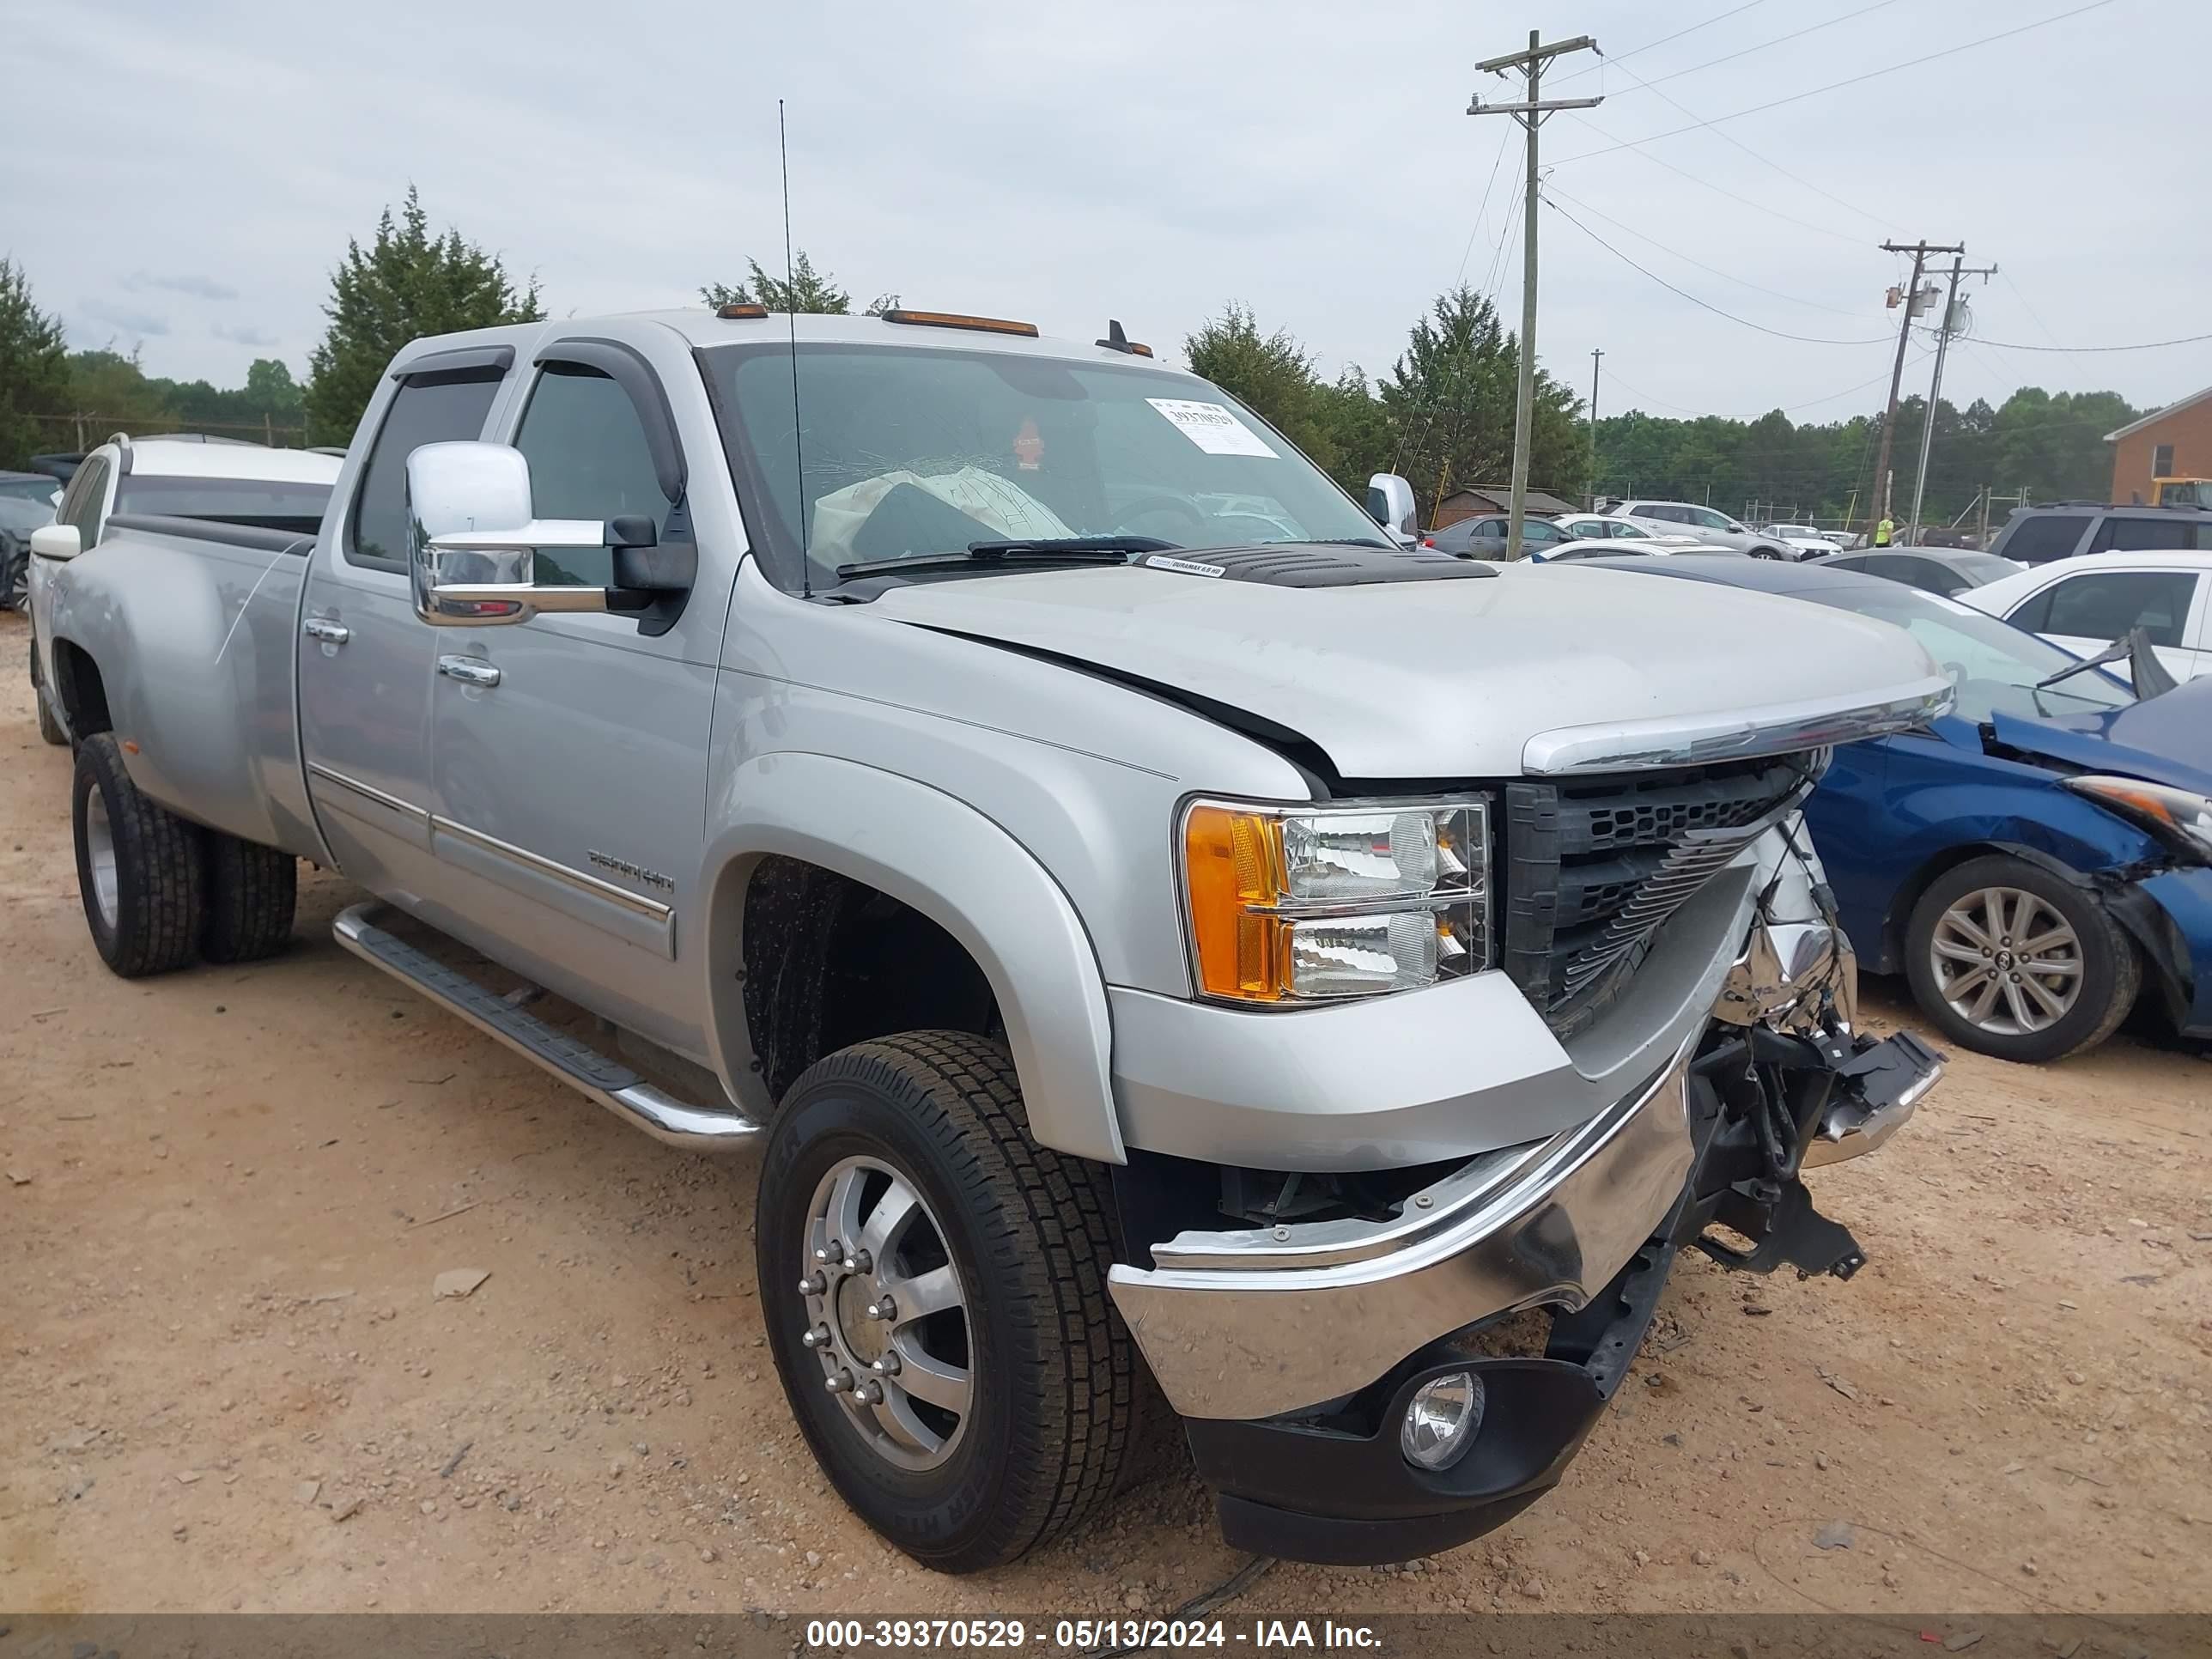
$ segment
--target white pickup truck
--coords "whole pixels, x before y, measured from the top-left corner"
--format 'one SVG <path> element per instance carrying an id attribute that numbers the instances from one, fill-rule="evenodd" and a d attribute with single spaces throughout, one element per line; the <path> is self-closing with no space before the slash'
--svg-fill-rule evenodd
<path id="1" fill-rule="evenodd" d="M 1512 571 L 1405 548 L 1250 410 L 1124 340 L 1048 342 L 1026 325 L 937 313 L 795 319 L 732 308 L 521 325 L 416 343 L 393 362 L 344 460 L 318 536 L 118 513 L 88 551 L 69 523 L 38 533 L 40 670 L 76 755 L 74 823 L 88 927 L 104 959 L 126 975 L 274 954 L 289 936 L 295 860 L 335 866 L 373 896 L 337 921 L 342 944 L 665 1142 L 757 1153 L 760 1305 L 792 1408 L 830 1480 L 869 1524 L 930 1566 L 963 1571 L 1007 1561 L 1109 1503 L 1163 1395 L 1237 1545 L 1317 1561 L 1386 1561 L 1447 1547 L 1500 1523 L 1555 1484 L 1627 1370 L 1680 1247 L 1755 1272 L 1853 1273 L 1859 1245 L 1813 1211 L 1801 1170 L 1881 1145 L 1938 1074 L 1933 1054 L 1856 1030 L 1852 963 L 1797 810 L 1836 743 L 1911 726 L 1947 704 L 1949 681 L 1903 632 L 1828 609 L 1609 572 Z M 587 1043 L 471 978 L 458 945 L 582 1006 L 620 1036 Z"/>

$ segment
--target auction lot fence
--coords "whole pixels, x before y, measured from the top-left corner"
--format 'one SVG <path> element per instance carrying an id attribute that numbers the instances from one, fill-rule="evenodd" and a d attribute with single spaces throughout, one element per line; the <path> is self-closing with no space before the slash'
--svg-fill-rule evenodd
<path id="1" fill-rule="evenodd" d="M 2212 1654 L 2212 1614 L 1954 1614 L 1582 1615 L 1576 1614 L 1315 1615 L 1260 1608 L 1256 1598 L 1193 1619 L 1149 1618 L 1109 1611 L 911 1619 L 745 1613 L 713 1615 L 179 1614 L 0 1616 L 0 1659 L 754 1659 L 892 1652 L 1060 1656 L 1152 1652 L 1280 1656 L 1331 1653 L 1409 1659 L 1466 1655 L 1540 1659 L 1571 1653 L 1640 1659 L 2186 1659 Z"/>
<path id="2" fill-rule="evenodd" d="M 27 417 L 39 425 L 40 453 L 81 452 L 100 444 L 119 430 L 137 437 L 172 433 L 196 433 L 281 447 L 306 447 L 307 430 L 304 425 L 277 422 L 269 417 L 249 422 L 203 422 L 183 416 L 163 416 L 151 422 L 141 416 L 121 416 L 89 412 L 73 412 L 66 414 L 34 414 Z"/>

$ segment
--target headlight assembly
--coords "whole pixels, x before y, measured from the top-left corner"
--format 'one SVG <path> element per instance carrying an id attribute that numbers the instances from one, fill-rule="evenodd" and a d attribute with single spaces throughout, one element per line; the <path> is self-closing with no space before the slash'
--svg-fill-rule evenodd
<path id="1" fill-rule="evenodd" d="M 1319 1002 L 1425 986 L 1486 969 L 1492 960 L 1487 807 L 1477 798 L 1320 808 L 1198 801 L 1186 807 L 1182 836 L 1187 913 L 1197 983 L 1207 996 L 1275 1005 Z"/>
<path id="2" fill-rule="evenodd" d="M 2170 846 L 2200 862 L 2212 862 L 2212 801 L 2204 795 L 2125 777 L 2090 774 L 2064 779 L 2064 787 L 2086 796 L 2144 827 Z"/>

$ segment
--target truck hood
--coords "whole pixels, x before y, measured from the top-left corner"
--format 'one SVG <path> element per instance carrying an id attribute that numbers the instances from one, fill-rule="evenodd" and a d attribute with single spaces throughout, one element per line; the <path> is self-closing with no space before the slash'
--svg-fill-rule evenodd
<path id="1" fill-rule="evenodd" d="M 2160 696 L 2118 708 L 2033 718 L 1996 714 L 1991 721 L 1995 738 L 2007 748 L 2091 771 L 2116 774 L 2212 795 L 2212 677 L 2200 677 Z"/>
<path id="2" fill-rule="evenodd" d="M 1903 630 L 1832 609 L 1705 583 L 1654 581 L 1633 573 L 1506 566 L 1495 579 L 1375 582 L 1327 588 L 1281 586 L 1134 566 L 1076 568 L 913 585 L 887 591 L 872 607 L 886 617 L 1073 659 L 1191 697 L 1257 715 L 1317 744 L 1342 778 L 1378 780 L 1594 771 L 1802 747 L 1909 726 L 1948 703 L 1949 682 Z"/>

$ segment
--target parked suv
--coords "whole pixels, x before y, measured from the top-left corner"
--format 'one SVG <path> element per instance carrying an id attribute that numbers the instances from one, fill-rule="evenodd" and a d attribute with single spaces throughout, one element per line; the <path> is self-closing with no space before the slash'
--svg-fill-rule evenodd
<path id="1" fill-rule="evenodd" d="M 2090 501 L 2059 501 L 2015 509 L 1987 550 L 2024 565 L 2037 565 L 2082 553 L 2212 550 L 2212 509 L 2195 506 L 2114 507 Z"/>
<path id="2" fill-rule="evenodd" d="M 1779 537 L 1762 533 L 1719 511 L 1700 504 L 1664 501 L 1630 500 L 1617 503 L 1612 512 L 1654 526 L 1664 533 L 1678 526 L 1686 526 L 1701 542 L 1764 558 L 1796 559 L 1801 551 Z"/>

